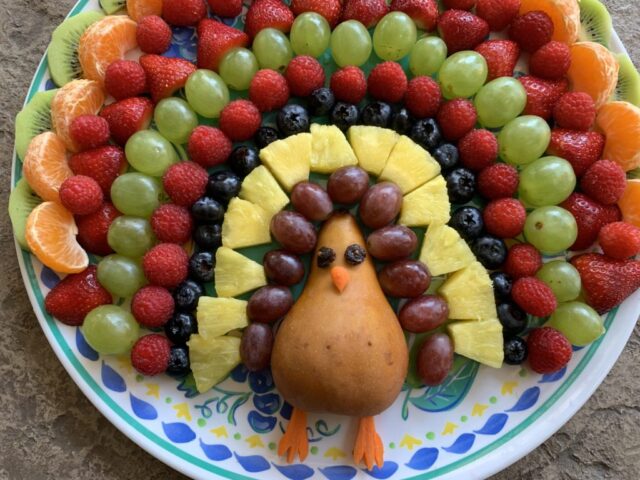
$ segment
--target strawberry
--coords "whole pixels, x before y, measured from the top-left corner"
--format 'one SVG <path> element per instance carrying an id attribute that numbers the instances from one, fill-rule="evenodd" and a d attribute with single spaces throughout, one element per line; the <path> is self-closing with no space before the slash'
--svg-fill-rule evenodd
<path id="1" fill-rule="evenodd" d="M 198 38 L 197 61 L 198 67 L 203 69 L 218 70 L 219 64 L 223 56 L 230 50 L 237 47 L 246 47 L 250 40 L 247 34 L 235 28 L 228 26 L 221 22 L 209 19 L 204 19 L 198 24 L 197 33 Z"/>
<path id="2" fill-rule="evenodd" d="M 570 343 L 566 337 L 559 331 L 549 327 L 536 328 L 531 331 L 527 340 L 529 364 L 533 371 L 540 374 L 548 374 L 556 372 L 560 370 L 568 364 L 572 356 L 572 348 Z"/>
<path id="3" fill-rule="evenodd" d="M 576 221 L 578 232 L 576 240 L 570 249 L 576 251 L 585 249 L 589 247 L 595 242 L 602 227 L 607 224 L 614 222 L 620 219 L 620 211 L 616 205 L 608 206 L 604 206 L 596 202 L 582 193 L 572 193 L 560 206 L 567 210 L 572 214 Z"/>
<path id="4" fill-rule="evenodd" d="M 520 54 L 520 49 L 517 43 L 509 40 L 490 40 L 482 43 L 474 50 L 481 54 L 486 60 L 488 67 L 488 81 L 492 80 L 496 78 L 505 76 L 512 77 Z"/>
<path id="5" fill-rule="evenodd" d="M 127 169 L 127 163 L 123 149 L 119 147 L 110 145 L 86 151 L 72 155 L 69 159 L 69 166 L 75 175 L 84 175 L 93 178 L 100 186 L 106 198 L 110 195 L 110 188 L 116 178 Z"/>
<path id="6" fill-rule="evenodd" d="M 148 98 L 142 97 L 133 97 L 116 102 L 104 107 L 99 115 L 108 121 L 112 139 L 119 145 L 124 146 L 129 138 L 136 132 L 147 128 L 151 121 L 154 109 L 153 104 Z"/>
<path id="7" fill-rule="evenodd" d="M 476 15 L 477 15 L 487 21 L 490 27 L 491 31 L 502 31 L 511 23 L 518 14 L 520 6 L 520 0 L 478 0 L 476 6 Z"/>
<path id="8" fill-rule="evenodd" d="M 169 58 L 152 54 L 148 54 L 140 57 L 139 61 L 145 71 L 149 88 L 153 101 L 157 103 L 160 100 L 172 96 L 174 92 L 184 87 L 189 76 L 196 70 L 196 66 L 192 63 L 183 59 L 177 58 Z"/>
<path id="9" fill-rule="evenodd" d="M 291 9 L 296 16 L 309 11 L 317 13 L 323 16 L 328 21 L 332 28 L 336 26 L 340 19 L 342 14 L 342 0 L 292 0 L 291 5 Z"/>
<path id="10" fill-rule="evenodd" d="M 114 219 L 123 214 L 117 210 L 113 204 L 109 202 L 105 202 L 100 209 L 93 213 L 87 215 L 75 216 L 75 219 L 78 230 L 77 239 L 81 246 L 88 252 L 96 255 L 103 256 L 113 253 L 113 249 L 108 242 L 108 234 L 109 228 Z"/>
<path id="11" fill-rule="evenodd" d="M 489 34 L 489 26 L 486 21 L 469 12 L 461 10 L 446 10 L 439 18 L 437 23 L 439 35 L 447 45 L 449 54 L 464 50 L 472 50 L 484 40 Z"/>
<path id="12" fill-rule="evenodd" d="M 472 10 L 476 5 L 476 0 L 443 0 L 444 7 L 447 9 Z"/>
<path id="13" fill-rule="evenodd" d="M 640 287 L 640 262 L 635 260 L 615 260 L 598 253 L 588 253 L 573 258 L 571 262 L 580 274 L 586 302 L 595 309 L 598 313 L 602 314 L 617 306 Z"/>
<path id="14" fill-rule="evenodd" d="M 207 16 L 207 9 L 204 0 L 162 0 L 162 15 L 164 19 L 169 25 L 176 26 L 194 26 L 203 18 Z"/>
<path id="15" fill-rule="evenodd" d="M 210 9 L 213 14 L 222 17 L 234 18 L 242 13 L 243 0 L 207 0 Z"/>
<path id="16" fill-rule="evenodd" d="M 525 115 L 536 115 L 541 117 L 546 120 L 550 120 L 552 115 L 553 109 L 558 100 L 568 89 L 568 81 L 565 79 L 555 81 L 545 80 L 529 75 L 518 78 L 527 92 L 527 102 L 524 112 Z"/>
<path id="17" fill-rule="evenodd" d="M 385 0 L 346 0 L 342 16 L 342 21 L 351 20 L 357 20 L 368 28 L 374 27 L 382 17 L 388 13 L 389 9 Z"/>
<path id="18" fill-rule="evenodd" d="M 413 19 L 418 28 L 428 31 L 432 31 L 436 26 L 438 15 L 438 6 L 435 0 L 393 0 L 391 3 L 391 10 L 404 12 Z"/>
<path id="19" fill-rule="evenodd" d="M 551 133 L 551 139 L 547 152 L 552 155 L 558 156 L 570 162 L 577 177 L 583 175 L 586 170 L 602 156 L 605 142 L 605 137 L 601 133 L 595 132 L 583 132 L 579 131 L 555 128 Z"/>
<path id="20" fill-rule="evenodd" d="M 244 30 L 252 39 L 261 30 L 267 28 L 274 28 L 288 34 L 294 20 L 294 16 L 290 9 L 280 0 L 254 0 L 246 14 Z"/>

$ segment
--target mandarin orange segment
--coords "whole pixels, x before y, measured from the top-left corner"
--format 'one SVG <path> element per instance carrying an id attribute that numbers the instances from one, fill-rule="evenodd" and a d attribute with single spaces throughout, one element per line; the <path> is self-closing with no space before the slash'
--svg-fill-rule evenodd
<path id="1" fill-rule="evenodd" d="M 580 8 L 577 0 L 522 0 L 520 10 L 520 15 L 532 11 L 543 11 L 549 15 L 554 25 L 553 40 L 561 41 L 570 45 L 575 42 L 578 38 L 580 27 Z"/>
<path id="2" fill-rule="evenodd" d="M 75 239 L 78 231 L 73 215 L 60 204 L 53 202 L 44 202 L 35 208 L 28 217 L 26 227 L 26 240 L 31 250 L 44 265 L 58 272 L 65 273 L 77 273 L 83 271 L 89 264 L 88 255 Z"/>
<path id="3" fill-rule="evenodd" d="M 572 90 L 587 93 L 592 97 L 597 107 L 608 101 L 614 92 L 617 84 L 619 65 L 615 55 L 602 45 L 594 42 L 578 42 L 570 46 L 571 58 L 571 64 L 567 75 L 570 81 Z"/>
<path id="4" fill-rule="evenodd" d="M 44 200 L 59 202 L 59 189 L 62 183 L 73 174 L 67 162 L 66 146 L 61 138 L 53 132 L 44 132 L 31 139 L 23 163 L 23 175 L 35 193 Z"/>
<path id="5" fill-rule="evenodd" d="M 622 213 L 624 221 L 632 224 L 640 228 L 640 180 L 636 179 L 628 180 L 626 188 L 624 193 L 618 204 Z"/>
<path id="6" fill-rule="evenodd" d="M 144 16 L 154 15 L 161 16 L 162 12 L 163 0 L 127 0 L 126 4 L 128 16 L 138 23 Z"/>
<path id="7" fill-rule="evenodd" d="M 596 119 L 596 125 L 605 134 L 606 139 L 603 157 L 615 161 L 627 172 L 640 166 L 640 108 L 628 102 L 616 101 L 603 105 L 598 111 Z"/>
<path id="8" fill-rule="evenodd" d="M 84 77 L 98 82 L 102 85 L 106 70 L 111 63 L 124 57 L 125 53 L 137 47 L 136 35 L 137 23 L 126 15 L 113 15 L 104 18 L 91 25 L 80 38 L 78 48 L 78 56 Z"/>

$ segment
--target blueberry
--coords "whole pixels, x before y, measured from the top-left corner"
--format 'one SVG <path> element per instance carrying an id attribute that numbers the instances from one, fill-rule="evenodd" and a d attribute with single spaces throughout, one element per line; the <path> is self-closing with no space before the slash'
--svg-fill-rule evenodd
<path id="1" fill-rule="evenodd" d="M 201 197 L 192 205 L 191 210 L 194 219 L 201 224 L 213 224 L 222 222 L 224 218 L 225 210 L 224 206 L 216 200 L 210 197 Z"/>
<path id="2" fill-rule="evenodd" d="M 278 140 L 278 131 L 271 127 L 262 126 L 264 127 L 260 127 L 254 137 L 254 141 L 256 145 L 259 149 L 263 149 L 270 144 Z"/>
<path id="3" fill-rule="evenodd" d="M 483 219 L 480 210 L 475 207 L 467 206 L 456 210 L 452 215 L 449 224 L 451 227 L 458 231 L 461 236 L 468 241 L 474 240 L 480 235 L 484 227 Z"/>
<path id="4" fill-rule="evenodd" d="M 439 163 L 443 171 L 448 171 L 454 168 L 458 165 L 459 161 L 459 153 L 458 149 L 454 144 L 445 143 L 437 147 L 433 152 L 433 156 L 435 160 Z"/>
<path id="5" fill-rule="evenodd" d="M 360 114 L 360 121 L 363 125 L 376 126 L 383 128 L 387 128 L 391 120 L 392 110 L 390 105 L 386 103 L 378 101 L 376 101 L 366 105 L 362 110 Z"/>
<path id="6" fill-rule="evenodd" d="M 216 200 L 224 204 L 226 204 L 234 197 L 238 195 L 241 187 L 241 179 L 234 173 L 228 170 L 212 173 L 209 177 L 207 188 L 207 194 Z"/>
<path id="7" fill-rule="evenodd" d="M 418 120 L 411 129 L 410 136 L 411 138 L 430 152 L 434 151 L 443 141 L 441 130 L 437 122 L 431 118 Z"/>
<path id="8" fill-rule="evenodd" d="M 197 325 L 197 320 L 192 314 L 184 312 L 176 312 L 164 326 L 165 333 L 171 342 L 177 345 L 185 345 L 191 335 L 197 333 L 198 330 Z"/>
<path id="9" fill-rule="evenodd" d="M 503 332 L 505 336 L 518 334 L 522 332 L 526 329 L 528 321 L 526 313 L 513 303 L 500 303 L 497 308 L 498 317 L 503 327 Z"/>
<path id="10" fill-rule="evenodd" d="M 217 225 L 201 225 L 196 228 L 193 235 L 193 238 L 196 244 L 203 250 L 214 251 L 221 246 L 221 226 L 216 224 Z"/>
<path id="11" fill-rule="evenodd" d="M 400 108 L 392 115 L 389 127 L 394 130 L 398 133 L 402 135 L 406 135 L 410 132 L 413 125 L 413 120 L 410 114 L 406 108 Z"/>
<path id="12" fill-rule="evenodd" d="M 507 254 L 507 249 L 503 240 L 489 235 L 479 237 L 475 240 L 472 246 L 472 250 L 479 262 L 486 268 L 490 270 L 493 270 L 498 268 L 505 262 Z"/>
<path id="13" fill-rule="evenodd" d="M 189 312 L 195 310 L 197 306 L 199 298 L 204 294 L 204 289 L 200 284 L 192 280 L 188 279 L 179 284 L 175 289 L 173 293 L 176 309 Z"/>
<path id="14" fill-rule="evenodd" d="M 283 107 L 277 114 L 276 120 L 279 131 L 286 137 L 300 133 L 305 132 L 309 130 L 310 122 L 309 115 L 306 109 L 300 105 L 295 104 L 291 104 Z"/>
<path id="15" fill-rule="evenodd" d="M 449 173 L 446 177 L 447 183 L 447 188 L 450 201 L 455 204 L 463 204 L 469 202 L 474 196 L 476 189 L 476 178 L 474 173 L 467 169 L 463 168 L 456 168 Z"/>
<path id="16" fill-rule="evenodd" d="M 489 275 L 493 283 L 494 295 L 497 300 L 507 300 L 510 298 L 513 281 L 510 276 L 505 273 L 501 272 L 494 272 Z"/>
<path id="17" fill-rule="evenodd" d="M 201 252 L 193 253 L 189 261 L 189 276 L 195 280 L 203 283 L 212 281 L 214 277 L 215 257 L 211 252 L 203 251 Z"/>
<path id="18" fill-rule="evenodd" d="M 176 377 L 185 377 L 190 371 L 190 364 L 188 348 L 184 346 L 172 345 L 170 351 L 170 356 L 168 365 L 166 371 L 168 375 Z"/>
<path id="19" fill-rule="evenodd" d="M 242 178 L 246 177 L 249 173 L 261 164 L 257 150 L 248 146 L 242 145 L 235 148 L 227 161 L 232 171 L 240 177 Z"/>
<path id="20" fill-rule="evenodd" d="M 520 365 L 527 359 L 528 349 L 525 340 L 519 337 L 512 337 L 505 340 L 504 345 L 504 362 L 510 365 Z"/>
<path id="21" fill-rule="evenodd" d="M 344 131 L 348 130 L 352 126 L 356 124 L 358 120 L 358 109 L 355 105 L 342 102 L 337 102 L 333 109 L 330 116 L 331 123 L 335 125 L 339 128 Z"/>
<path id="22" fill-rule="evenodd" d="M 335 104 L 335 96 L 331 89 L 323 87 L 313 91 L 308 99 L 308 109 L 312 116 L 325 116 L 331 111 Z"/>

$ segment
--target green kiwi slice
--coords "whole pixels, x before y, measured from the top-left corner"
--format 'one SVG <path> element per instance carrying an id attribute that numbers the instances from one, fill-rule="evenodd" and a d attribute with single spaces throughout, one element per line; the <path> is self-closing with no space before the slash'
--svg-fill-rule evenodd
<path id="1" fill-rule="evenodd" d="M 104 17 L 103 13 L 95 11 L 86 11 L 78 14 L 65 20 L 53 31 L 52 39 L 47 52 L 47 56 L 48 64 L 52 79 L 56 85 L 61 86 L 76 78 L 80 77 L 82 73 L 80 63 L 78 59 L 77 52 L 79 40 L 81 36 L 90 25 Z"/>
<path id="2" fill-rule="evenodd" d="M 640 106 L 640 74 L 633 64 L 628 55 L 624 54 L 620 54 L 616 56 L 620 67 L 618 76 L 618 80 L 615 92 L 615 99 L 629 102 L 637 106 Z"/>
<path id="3" fill-rule="evenodd" d="M 34 137 L 43 132 L 52 130 L 51 111 L 51 103 L 58 89 L 55 89 L 36 93 L 32 98 L 17 115 L 15 121 L 15 149 L 20 159 L 24 159 L 29 143 Z"/>
<path id="4" fill-rule="evenodd" d="M 18 182 L 10 194 L 8 208 L 10 218 L 15 236 L 22 249 L 29 250 L 26 240 L 26 227 L 27 219 L 32 210 L 42 202 L 42 201 L 31 189 L 26 180 L 22 177 Z"/>
<path id="5" fill-rule="evenodd" d="M 579 40 L 597 42 L 608 48 L 613 28 L 611 18 L 606 8 L 599 0 L 583 0 L 579 1 L 580 9 L 581 28 L 579 36 Z"/>
<path id="6" fill-rule="evenodd" d="M 99 2 L 102 9 L 108 14 L 112 14 L 125 7 L 126 3 L 126 0 L 100 0 Z"/>

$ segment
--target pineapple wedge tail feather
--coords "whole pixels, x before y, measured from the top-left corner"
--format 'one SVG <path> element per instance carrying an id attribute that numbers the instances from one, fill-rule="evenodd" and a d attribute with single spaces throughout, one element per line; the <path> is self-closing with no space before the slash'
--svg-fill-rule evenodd
<path id="1" fill-rule="evenodd" d="M 439 174 L 441 169 L 439 164 L 434 160 L 428 152 L 409 138 L 405 136 L 400 136 L 391 153 L 384 168 L 380 174 L 379 181 L 390 181 L 396 183 L 402 191 L 403 195 L 409 193 L 434 178 Z"/>
<path id="2" fill-rule="evenodd" d="M 427 226 L 433 224 L 446 224 L 450 218 L 450 205 L 446 183 L 443 176 L 439 175 L 432 179 L 412 192 L 404 196 L 400 216 L 398 223 L 411 227 L 416 227 Z"/>
<path id="3" fill-rule="evenodd" d="M 329 174 L 342 167 L 357 165 L 358 160 L 355 154 L 345 136 L 339 128 L 333 125 L 325 125 L 313 124 L 311 128 L 312 142 L 311 171 L 320 173 Z"/>
<path id="4" fill-rule="evenodd" d="M 224 221 L 222 227 L 222 244 L 227 247 L 232 248 L 241 248 L 268 243 L 271 241 L 270 230 L 270 222 L 272 215 L 260 206 L 253 203 L 236 197 L 232 199 L 225 214 Z"/>
<path id="5" fill-rule="evenodd" d="M 394 130 L 371 126 L 353 126 L 349 130 L 347 135 L 350 143 L 357 157 L 359 166 L 372 175 L 379 176 L 385 166 L 390 155 L 400 136 Z"/>
<path id="6" fill-rule="evenodd" d="M 493 368 L 501 368 L 504 358 L 502 325 L 496 318 L 476 322 L 472 321 L 457 322 L 448 325 L 448 331 L 453 341 L 455 353 L 466 357 Z"/>
<path id="7" fill-rule="evenodd" d="M 260 151 L 260 157 L 262 161 L 286 191 L 291 191 L 296 184 L 309 179 L 312 147 L 312 135 L 309 133 L 301 133 L 272 143 L 268 146 Z"/>
<path id="8" fill-rule="evenodd" d="M 243 181 L 239 197 L 261 207 L 271 215 L 279 212 L 289 203 L 289 199 L 267 167 L 261 165 L 253 170 Z"/>
<path id="9" fill-rule="evenodd" d="M 497 318 L 497 313 L 496 309 L 492 282 L 486 269 L 478 262 L 474 262 L 450 276 L 440 288 L 439 292 L 447 301 L 449 308 L 449 318 L 463 320 L 485 320 Z"/>
<path id="10" fill-rule="evenodd" d="M 433 277 L 458 271 L 470 265 L 476 261 L 475 257 L 467 242 L 462 239 L 456 230 L 451 227 L 434 223 L 430 225 L 425 235 L 419 260 L 426 264 Z"/>
<path id="11" fill-rule="evenodd" d="M 214 271 L 216 292 L 219 297 L 234 297 L 250 291 L 254 290 L 267 284 L 267 280 L 262 265 L 227 247 L 223 246 L 216 251 L 216 266 Z"/>
<path id="12" fill-rule="evenodd" d="M 233 330 L 245 328 L 248 324 L 248 317 L 246 311 L 248 302 L 246 301 L 233 298 L 211 297 L 204 296 L 199 299 L 197 309 L 198 333 L 205 338 L 210 339 L 224 335 Z"/>

